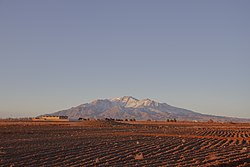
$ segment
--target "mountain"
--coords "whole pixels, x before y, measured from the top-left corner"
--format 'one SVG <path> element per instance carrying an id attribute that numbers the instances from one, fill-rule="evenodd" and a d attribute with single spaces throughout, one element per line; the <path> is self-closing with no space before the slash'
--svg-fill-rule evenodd
<path id="1" fill-rule="evenodd" d="M 146 120 L 150 119 L 151 120 L 163 120 L 172 119 L 192 121 L 206 121 L 211 120 L 225 122 L 231 121 L 234 122 L 249 122 L 249 119 L 244 119 L 228 117 L 208 115 L 198 113 L 193 111 L 172 106 L 165 103 L 160 103 L 153 100 L 147 99 L 139 100 L 133 97 L 129 96 L 119 97 L 121 98 L 109 99 L 104 99 L 92 101 L 91 103 L 82 104 L 76 107 L 73 107 L 69 109 L 56 112 L 48 115 L 67 115 L 70 119 L 87 118 L 99 118 L 101 119 L 106 118 L 127 119 Z"/>

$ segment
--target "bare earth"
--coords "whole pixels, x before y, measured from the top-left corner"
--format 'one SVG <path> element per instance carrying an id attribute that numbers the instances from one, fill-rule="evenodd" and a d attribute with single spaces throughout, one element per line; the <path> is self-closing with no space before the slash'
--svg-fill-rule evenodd
<path id="1" fill-rule="evenodd" d="M 65 122 L 6 122 L 2 121 L 0 124 L 0 166 L 179 166 L 183 167 L 188 166 L 246 166 L 250 166 L 250 124 L 236 124 L 204 123 L 191 123 L 179 122 L 175 123 L 159 122 L 129 122 L 132 124 L 127 124 L 105 121 Z"/>

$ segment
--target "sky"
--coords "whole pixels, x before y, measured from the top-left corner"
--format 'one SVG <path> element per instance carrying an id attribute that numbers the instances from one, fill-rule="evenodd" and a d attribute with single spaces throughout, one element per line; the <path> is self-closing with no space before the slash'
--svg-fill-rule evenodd
<path id="1" fill-rule="evenodd" d="M 17 117 L 31 117 L 70 108 L 97 99 L 108 99 L 128 95 L 140 99 L 148 98 L 175 106 L 206 114 L 250 118 L 250 1 L 246 0 L 188 0 L 126 0 L 122 1 L 112 0 L 88 0 L 84 1 L 76 0 L 36 0 L 0 0 L 0 118 Z"/>

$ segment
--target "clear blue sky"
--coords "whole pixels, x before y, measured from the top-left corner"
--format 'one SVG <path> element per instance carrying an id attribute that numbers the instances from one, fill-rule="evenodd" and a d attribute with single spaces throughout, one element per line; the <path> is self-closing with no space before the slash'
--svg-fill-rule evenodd
<path id="1" fill-rule="evenodd" d="M 202 113 L 237 117 L 250 118 L 250 0 L 244 0 L 206 0 L 187 1 L 183 0 L 132 0 L 116 1 L 88 0 L 84 1 L 44 0 L 37 1 L 31 0 L 0 0 L 0 117 L 35 116 L 68 108 L 100 98 L 111 98 L 129 95 L 139 98 L 149 98 Z"/>

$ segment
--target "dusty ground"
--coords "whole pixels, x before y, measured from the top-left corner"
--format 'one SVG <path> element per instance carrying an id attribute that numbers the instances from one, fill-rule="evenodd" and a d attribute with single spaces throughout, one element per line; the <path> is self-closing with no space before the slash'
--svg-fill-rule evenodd
<path id="1" fill-rule="evenodd" d="M 2 122 L 0 124 L 0 166 L 99 166 L 200 166 L 250 166 L 250 124 L 192 123 L 142 122 L 133 122 L 129 125 L 125 124 L 100 121 L 72 122 Z"/>

